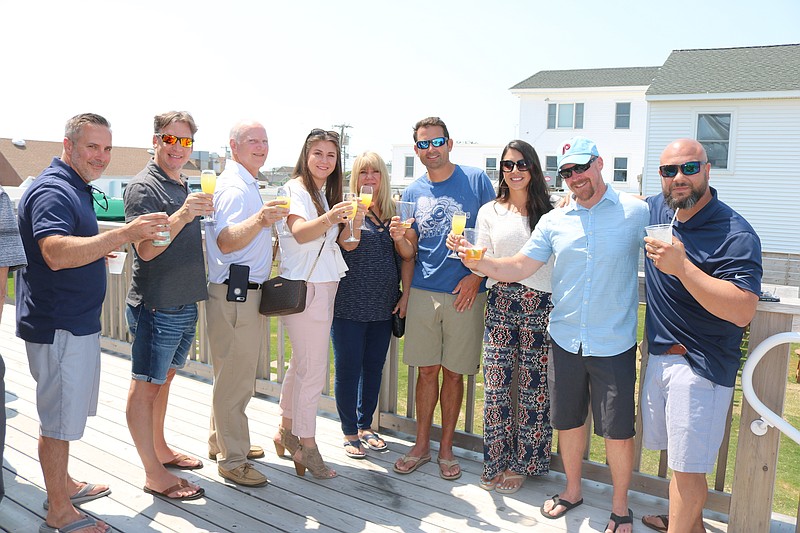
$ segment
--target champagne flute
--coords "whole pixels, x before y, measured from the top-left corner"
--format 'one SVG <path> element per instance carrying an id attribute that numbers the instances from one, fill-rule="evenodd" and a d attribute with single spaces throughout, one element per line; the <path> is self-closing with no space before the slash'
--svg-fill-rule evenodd
<path id="1" fill-rule="evenodd" d="M 201 172 L 200 181 L 202 192 L 213 195 L 215 189 L 217 176 L 214 170 L 206 169 Z M 202 217 L 202 221 L 207 224 L 215 224 L 215 219 L 212 213 L 211 215 L 205 215 Z"/>
<path id="2" fill-rule="evenodd" d="M 462 211 L 458 211 L 454 213 L 452 220 L 451 232 L 456 235 L 462 235 L 466 226 L 467 214 Z M 460 259 L 456 252 L 453 251 L 446 257 L 451 258 Z"/>
<path id="3" fill-rule="evenodd" d="M 365 185 L 360 188 L 360 194 L 359 201 L 364 205 L 367 210 L 369 209 L 372 203 L 373 195 L 373 187 L 371 186 Z M 366 224 L 366 214 L 359 229 L 362 231 L 371 231 Z"/>
<path id="4" fill-rule="evenodd" d="M 289 209 L 291 204 L 291 192 L 287 186 L 279 186 L 276 191 L 276 200 L 279 200 L 283 202 L 279 207 Z M 290 235 L 285 219 L 283 219 L 278 222 L 277 231 L 278 229 L 278 235 L 285 236 Z"/>
<path id="5" fill-rule="evenodd" d="M 348 217 L 348 221 L 350 233 L 350 236 L 342 242 L 359 242 L 360 239 L 356 238 L 354 234 L 353 222 L 358 208 L 358 204 L 359 200 L 355 193 L 345 193 L 344 197 L 344 201 L 350 202 L 352 206 L 352 210 Z"/>

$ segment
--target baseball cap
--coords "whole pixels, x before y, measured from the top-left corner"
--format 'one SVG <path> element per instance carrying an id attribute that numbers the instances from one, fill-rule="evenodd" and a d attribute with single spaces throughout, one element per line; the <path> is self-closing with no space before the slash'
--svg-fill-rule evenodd
<path id="1" fill-rule="evenodd" d="M 592 156 L 599 156 L 595 142 L 583 137 L 574 137 L 562 143 L 557 164 L 559 170 L 564 164 L 586 164 Z"/>

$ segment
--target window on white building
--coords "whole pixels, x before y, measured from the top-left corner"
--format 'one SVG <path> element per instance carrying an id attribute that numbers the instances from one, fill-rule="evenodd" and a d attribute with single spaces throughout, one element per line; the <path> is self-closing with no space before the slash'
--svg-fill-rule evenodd
<path id="1" fill-rule="evenodd" d="M 624 157 L 614 157 L 614 182 L 627 182 L 628 162 L 628 158 Z"/>
<path id="2" fill-rule="evenodd" d="M 558 104 L 552 103 L 548 105 L 547 129 L 583 129 L 584 107 L 584 103 L 570 103 Z"/>
<path id="3" fill-rule="evenodd" d="M 497 162 L 497 157 L 487 157 L 485 160 L 485 169 L 486 173 L 491 180 L 495 180 L 499 179 L 498 167 Z"/>
<path id="4" fill-rule="evenodd" d="M 708 156 L 708 159 L 713 168 L 727 169 L 729 156 L 730 142 L 731 113 L 716 113 L 714 114 L 699 114 L 697 126 L 697 139 L 704 147 Z"/>
<path id="5" fill-rule="evenodd" d="M 630 102 L 616 102 L 615 125 L 615 129 L 630 129 L 630 118 L 631 106 Z"/>
<path id="6" fill-rule="evenodd" d="M 414 177 L 414 162 L 415 156 L 405 156 L 405 164 L 404 177 L 407 178 Z"/>

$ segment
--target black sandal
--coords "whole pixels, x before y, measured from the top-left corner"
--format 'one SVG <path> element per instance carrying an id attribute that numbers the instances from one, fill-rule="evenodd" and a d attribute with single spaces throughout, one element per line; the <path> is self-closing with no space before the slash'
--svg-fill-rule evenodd
<path id="1" fill-rule="evenodd" d="M 631 509 L 629 507 L 627 516 L 619 516 L 612 512 L 610 515 L 610 520 L 615 524 L 611 532 L 616 532 L 620 525 L 633 523 L 633 514 Z"/>

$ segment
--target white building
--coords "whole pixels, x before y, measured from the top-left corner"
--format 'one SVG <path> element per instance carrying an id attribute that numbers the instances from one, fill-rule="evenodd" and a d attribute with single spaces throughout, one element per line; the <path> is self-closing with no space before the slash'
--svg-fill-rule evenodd
<path id="1" fill-rule="evenodd" d="M 564 140 L 579 135 L 594 140 L 604 161 L 603 177 L 617 190 L 640 193 L 640 176 L 643 172 L 646 125 L 646 92 L 659 67 L 634 67 L 552 71 L 541 71 L 512 87 L 511 92 L 520 98 L 519 137 L 533 145 L 539 155 L 546 174 L 555 188 L 562 189 L 561 179 L 556 175 L 558 152 Z"/>
<path id="2" fill-rule="evenodd" d="M 710 183 L 718 192 L 721 199 L 749 220 L 761 239 L 764 252 L 794 254 L 800 252 L 797 234 L 800 227 L 800 96 L 800 44 L 720 49 L 674 50 L 660 70 L 646 94 L 648 105 L 643 191 L 647 195 L 661 193 L 661 182 L 657 169 L 661 152 L 670 141 L 683 137 L 695 138 L 705 145 L 711 164 Z"/>

